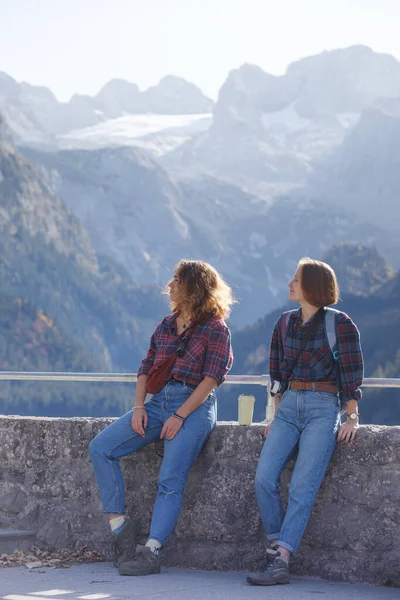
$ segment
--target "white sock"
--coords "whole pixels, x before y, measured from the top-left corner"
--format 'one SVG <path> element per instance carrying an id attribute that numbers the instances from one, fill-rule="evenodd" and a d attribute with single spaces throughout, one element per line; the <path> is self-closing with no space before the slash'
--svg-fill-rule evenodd
<path id="1" fill-rule="evenodd" d="M 280 554 L 279 559 L 282 560 L 288 564 L 289 563 L 290 555 L 287 557 L 283 556 L 279 550 L 277 550 L 279 553 Z"/>
<path id="2" fill-rule="evenodd" d="M 158 541 L 158 540 L 151 538 L 146 542 L 145 546 L 150 548 L 151 552 L 157 556 L 159 553 L 159 551 L 162 546 L 161 542 Z"/>
<path id="3" fill-rule="evenodd" d="M 279 558 L 281 560 L 282 560 L 288 564 L 289 562 L 289 557 L 285 558 L 285 557 L 281 555 Z"/>
<path id="4" fill-rule="evenodd" d="M 113 532 L 118 529 L 119 529 L 123 526 L 125 522 L 125 518 L 122 516 L 118 517 L 116 517 L 110 520 L 109 521 L 111 529 L 112 533 Z"/>

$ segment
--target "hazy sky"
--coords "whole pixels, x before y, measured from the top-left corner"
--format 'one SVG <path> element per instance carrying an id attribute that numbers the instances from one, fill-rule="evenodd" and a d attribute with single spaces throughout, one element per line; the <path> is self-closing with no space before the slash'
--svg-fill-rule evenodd
<path id="1" fill-rule="evenodd" d="M 198 85 L 207 95 L 214 97 L 230 71 L 246 62 L 256 64 L 272 74 L 282 74 L 289 63 L 301 57 L 329 49 L 357 44 L 370 45 L 375 51 L 391 53 L 400 60 L 400 0 L 0 0 L 0 68 L 19 81 L 50 87 L 60 100 L 67 100 L 75 92 L 93 95 L 111 78 L 123 78 L 136 83 L 143 89 L 155 84 L 166 74 L 179 75 Z"/>

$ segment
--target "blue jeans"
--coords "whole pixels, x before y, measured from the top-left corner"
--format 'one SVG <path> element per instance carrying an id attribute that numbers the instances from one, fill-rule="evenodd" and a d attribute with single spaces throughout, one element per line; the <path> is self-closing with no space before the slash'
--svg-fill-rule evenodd
<path id="1" fill-rule="evenodd" d="M 189 397 L 195 388 L 176 382 L 168 382 L 159 393 L 154 395 L 146 405 L 148 420 L 144 438 L 133 431 L 131 424 L 132 410 L 115 421 L 93 439 L 89 446 L 89 450 L 101 497 L 104 514 L 125 514 L 125 489 L 119 459 L 138 450 L 159 439 L 162 428 L 166 421 Z M 164 455 L 158 481 L 158 492 L 154 507 L 149 537 L 159 540 L 163 545 L 171 534 L 179 515 L 184 489 L 190 469 L 197 457 L 207 437 L 216 425 L 216 392 L 212 392 L 202 405 L 190 414 L 173 440 L 165 440 Z"/>
<path id="2" fill-rule="evenodd" d="M 277 544 L 293 553 L 297 550 L 305 530 L 315 498 L 322 482 L 331 457 L 336 445 L 336 437 L 340 422 L 340 409 L 338 396 L 332 393 L 305 391 L 296 391 L 287 390 L 282 397 L 261 454 L 257 470 L 255 484 L 257 500 L 268 540 L 278 540 Z M 287 510 L 285 515 L 280 494 L 280 476 L 287 463 L 294 455 L 298 443 L 298 454 L 290 484 Z"/>

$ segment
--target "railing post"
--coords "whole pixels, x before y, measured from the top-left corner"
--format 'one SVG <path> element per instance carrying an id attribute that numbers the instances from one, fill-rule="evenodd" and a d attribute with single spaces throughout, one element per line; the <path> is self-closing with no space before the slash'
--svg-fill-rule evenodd
<path id="1" fill-rule="evenodd" d="M 269 380 L 266 387 L 267 395 L 266 411 L 266 415 L 265 419 L 268 424 L 273 419 L 274 415 L 274 400 L 270 393 L 270 389 L 271 385 Z"/>

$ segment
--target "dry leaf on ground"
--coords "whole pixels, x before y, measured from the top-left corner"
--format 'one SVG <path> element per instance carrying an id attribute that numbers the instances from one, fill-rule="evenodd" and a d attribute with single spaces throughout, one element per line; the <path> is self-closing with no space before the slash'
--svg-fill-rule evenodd
<path id="1" fill-rule="evenodd" d="M 0 568 L 19 566 L 25 565 L 30 570 L 41 567 L 60 568 L 67 568 L 74 564 L 98 562 L 104 561 L 99 554 L 84 547 L 80 549 L 74 550 L 63 549 L 51 552 L 45 549 L 38 548 L 34 546 L 27 552 L 16 551 L 10 555 L 0 554 Z"/>

